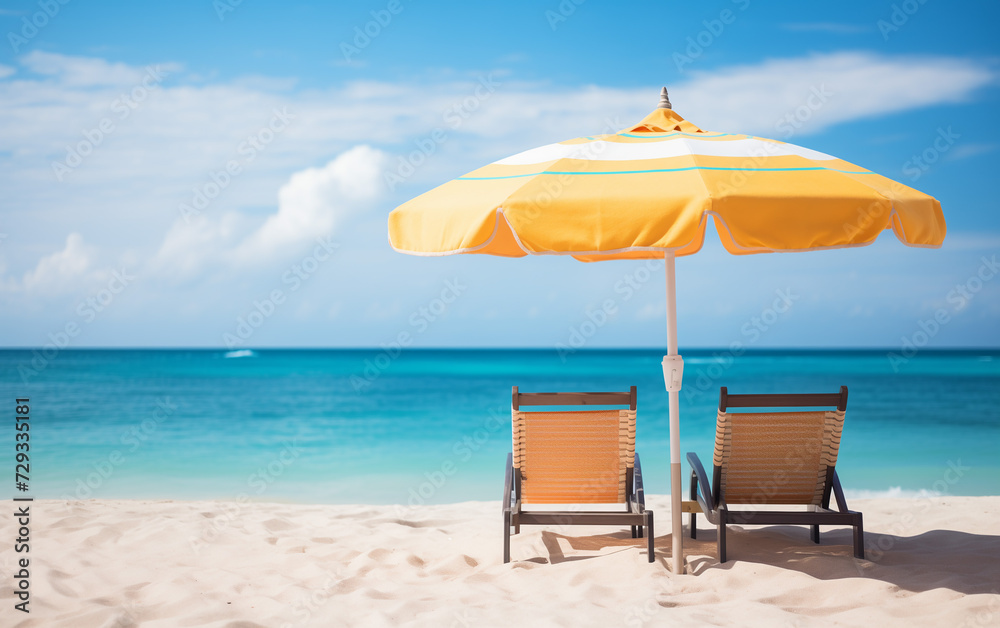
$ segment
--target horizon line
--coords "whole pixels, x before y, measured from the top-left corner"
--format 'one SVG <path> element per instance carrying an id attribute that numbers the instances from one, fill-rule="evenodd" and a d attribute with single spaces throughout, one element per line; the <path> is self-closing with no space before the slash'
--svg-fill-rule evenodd
<path id="1" fill-rule="evenodd" d="M 248 347 L 200 346 L 99 346 L 56 347 L 53 345 L 31 346 L 0 346 L 0 351 L 35 351 L 55 348 L 58 352 L 95 350 L 100 351 L 135 350 L 220 351 L 224 352 L 249 351 L 299 350 L 304 351 L 375 351 L 386 350 L 385 346 L 380 345 L 366 346 L 262 346 Z M 402 351 L 559 351 L 564 348 L 550 346 L 439 346 L 401 347 Z M 836 347 L 822 346 L 811 346 L 793 347 L 773 346 L 775 347 L 743 347 L 742 352 L 795 351 L 852 351 L 881 352 L 904 351 L 904 347 L 866 346 Z M 666 347 L 617 346 L 619 347 L 590 347 L 572 348 L 573 353 L 605 351 L 666 351 Z M 935 352 L 958 351 L 968 352 L 983 351 L 991 352 L 1000 351 L 1000 346 L 983 347 L 957 346 L 917 347 L 918 352 Z M 718 346 L 694 346 L 686 348 L 685 351 L 709 351 L 732 350 L 727 344 Z"/>

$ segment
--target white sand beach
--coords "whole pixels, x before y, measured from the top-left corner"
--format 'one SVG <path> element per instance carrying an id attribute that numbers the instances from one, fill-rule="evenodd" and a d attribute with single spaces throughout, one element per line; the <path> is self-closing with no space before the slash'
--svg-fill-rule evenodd
<path id="1" fill-rule="evenodd" d="M 864 512 L 869 547 L 880 548 L 863 561 L 852 559 L 849 529 L 829 529 L 818 547 L 809 542 L 807 529 L 786 526 L 730 528 L 729 562 L 720 566 L 715 557 L 715 531 L 702 522 L 698 541 L 686 540 L 690 575 L 670 575 L 669 497 L 655 495 L 649 501 L 657 516 L 657 562 L 648 564 L 640 542 L 613 528 L 526 528 L 512 539 L 512 563 L 501 563 L 501 523 L 499 501 L 418 507 L 150 501 L 35 501 L 31 506 L 30 616 L 16 611 L 10 577 L 20 556 L 8 542 L 0 552 L 5 581 L 0 591 L 0 625 L 24 627 L 151 627 L 202 626 L 237 628 L 295 626 L 657 626 L 661 625 L 792 626 L 1000 626 L 1000 497 L 946 497 L 923 499 L 854 500 L 852 507 Z M 2 517 L 2 538 L 13 539 L 18 529 L 11 516 Z"/>

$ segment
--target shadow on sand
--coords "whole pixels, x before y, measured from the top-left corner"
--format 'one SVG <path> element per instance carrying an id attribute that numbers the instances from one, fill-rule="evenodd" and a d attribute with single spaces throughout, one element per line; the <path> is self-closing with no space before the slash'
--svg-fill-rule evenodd
<path id="1" fill-rule="evenodd" d="M 727 535 L 728 561 L 721 565 L 716 558 L 716 530 L 701 528 L 697 541 L 684 536 L 689 574 L 700 575 L 712 570 L 729 569 L 740 563 L 758 563 L 801 572 L 820 580 L 859 578 L 879 580 L 911 592 L 921 592 L 943 588 L 967 595 L 1000 593 L 1000 536 L 976 534 L 949 530 L 934 530 L 912 536 L 884 535 L 877 530 L 866 531 L 866 560 L 853 558 L 851 530 L 847 528 L 824 529 L 819 546 L 809 541 L 808 528 L 793 526 L 769 526 L 753 527 L 729 526 Z M 541 534 L 551 563 L 593 559 L 593 555 L 581 556 L 565 555 L 560 541 L 565 541 L 574 551 L 607 553 L 608 548 L 639 553 L 645 553 L 645 542 L 641 539 L 632 539 L 627 531 L 591 536 L 568 536 L 546 531 Z M 656 537 L 657 558 L 665 566 L 669 565 L 671 538 L 670 534 Z"/>

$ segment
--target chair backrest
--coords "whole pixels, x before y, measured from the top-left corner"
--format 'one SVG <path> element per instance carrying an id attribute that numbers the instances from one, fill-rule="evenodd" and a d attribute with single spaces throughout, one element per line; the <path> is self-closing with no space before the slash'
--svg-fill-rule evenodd
<path id="1" fill-rule="evenodd" d="M 550 504 L 571 503 L 624 503 L 630 498 L 634 465 L 636 406 L 636 387 L 632 386 L 630 391 L 587 393 L 520 393 L 515 386 L 512 392 L 512 425 L 513 463 L 516 481 L 520 482 L 522 503 Z M 582 406 L 586 405 L 625 406 L 624 409 L 597 410 L 523 411 L 523 406 Z"/>
<path id="2" fill-rule="evenodd" d="M 847 403 L 847 388 L 843 385 L 839 393 L 825 394 L 764 394 L 730 395 L 725 387 L 721 388 L 713 462 L 714 466 L 713 490 L 716 501 L 735 504 L 792 504 L 826 506 L 829 502 L 833 473 L 838 455 Z M 729 408 L 825 407 L 834 409 L 811 411 L 781 411 L 729 412 Z"/>

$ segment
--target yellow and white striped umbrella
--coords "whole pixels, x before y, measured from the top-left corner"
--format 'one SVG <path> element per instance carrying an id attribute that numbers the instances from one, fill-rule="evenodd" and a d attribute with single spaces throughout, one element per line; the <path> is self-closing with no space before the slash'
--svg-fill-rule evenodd
<path id="1" fill-rule="evenodd" d="M 579 138 L 528 150 L 490 164 L 428 191 L 395 209 L 389 217 L 389 241 L 396 251 L 417 255 L 480 253 L 507 256 L 534 254 L 568 254 L 584 261 L 630 258 L 662 258 L 668 250 L 679 256 L 697 252 L 702 246 L 706 226 L 710 216 L 726 249 L 734 254 L 822 249 L 871 244 L 885 228 L 892 228 L 899 239 L 910 246 L 940 247 L 946 231 L 940 204 L 934 198 L 841 159 L 792 144 L 746 135 L 704 132 L 668 108 L 658 108 L 637 125 L 614 134 Z"/>
<path id="2" fill-rule="evenodd" d="M 482 167 L 420 195 L 395 209 L 389 216 L 389 242 L 396 251 L 413 255 L 432 256 L 475 253 L 514 257 L 529 255 L 571 255 L 583 261 L 664 257 L 666 265 L 667 353 L 662 363 L 669 398 L 673 571 L 682 574 L 681 469 L 679 434 L 679 399 L 684 363 L 677 351 L 675 258 L 699 251 L 710 216 L 725 247 L 732 254 L 803 251 L 868 245 L 889 227 L 906 246 L 938 248 L 943 242 L 947 228 L 937 199 L 835 157 L 788 143 L 746 135 L 705 132 L 673 111 L 664 88 L 659 108 L 636 125 L 613 134 L 585 137 L 532 149 Z"/>

